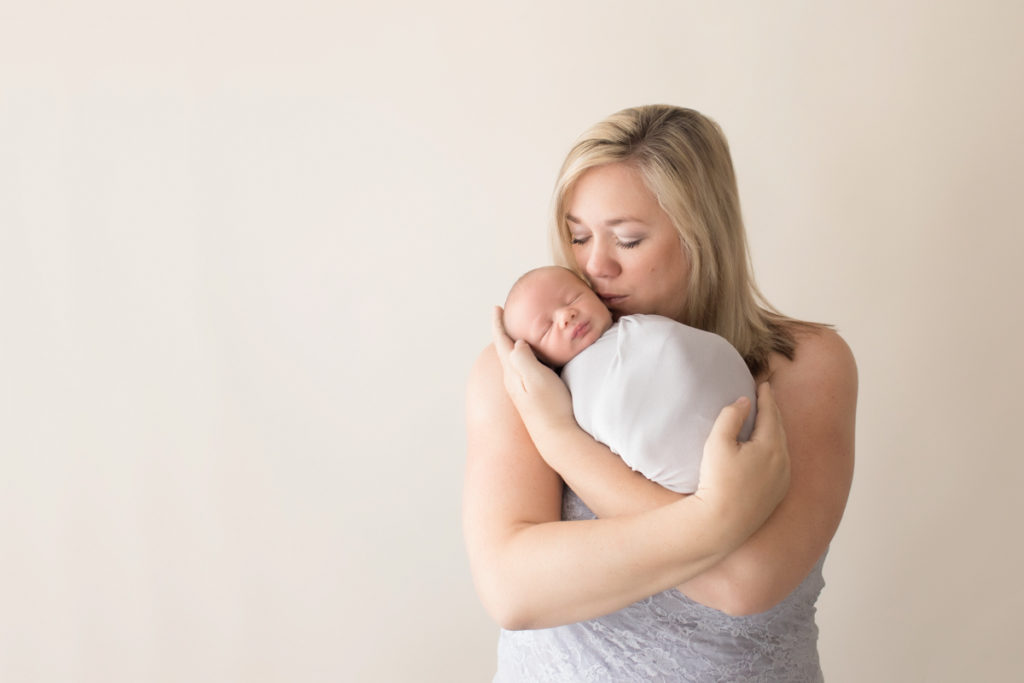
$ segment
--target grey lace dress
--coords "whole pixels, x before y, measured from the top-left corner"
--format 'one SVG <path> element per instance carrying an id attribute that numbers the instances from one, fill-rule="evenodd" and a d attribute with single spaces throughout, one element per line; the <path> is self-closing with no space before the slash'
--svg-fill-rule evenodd
<path id="1" fill-rule="evenodd" d="M 817 627 L 815 621 L 815 603 L 824 583 L 822 576 L 823 556 L 802 583 L 782 602 L 764 613 L 735 618 L 693 601 L 675 589 L 662 592 L 601 618 L 548 629 L 500 632 L 496 683 L 523 682 L 587 682 L 666 681 L 798 683 L 823 681 L 817 650 Z M 567 489 L 563 499 L 563 520 L 595 517 L 578 497 Z"/>

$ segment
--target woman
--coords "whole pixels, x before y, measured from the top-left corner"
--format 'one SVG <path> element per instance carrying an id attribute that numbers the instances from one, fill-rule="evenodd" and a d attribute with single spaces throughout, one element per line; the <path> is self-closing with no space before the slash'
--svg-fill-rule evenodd
<path id="1" fill-rule="evenodd" d="M 724 336 L 739 350 L 759 383 L 757 423 L 752 441 L 737 445 L 736 435 L 749 407 L 742 400 L 723 410 L 706 444 L 698 493 L 683 498 L 638 475 L 576 426 L 565 386 L 520 343 L 513 346 L 495 318 L 495 344 L 481 353 L 470 375 L 467 400 L 468 455 L 464 499 L 464 527 L 474 579 L 484 605 L 503 627 L 497 680 L 820 680 L 813 612 L 824 554 L 841 518 L 852 477 L 857 376 L 852 354 L 839 336 L 827 328 L 786 318 L 764 303 L 751 277 L 734 173 L 726 141 L 717 125 L 693 110 L 650 105 L 619 112 L 587 131 L 572 149 L 556 183 L 554 234 L 558 261 L 584 275 L 615 315 L 657 313 Z"/>

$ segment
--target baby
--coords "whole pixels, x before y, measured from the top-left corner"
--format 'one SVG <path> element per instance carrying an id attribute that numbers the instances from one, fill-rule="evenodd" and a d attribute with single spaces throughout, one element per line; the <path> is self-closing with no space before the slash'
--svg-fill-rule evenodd
<path id="1" fill-rule="evenodd" d="M 634 470 L 679 494 L 696 491 L 704 443 L 720 410 L 744 394 L 756 405 L 754 380 L 740 354 L 722 337 L 658 315 L 628 315 L 613 324 L 611 314 L 596 294 L 573 271 L 553 265 L 529 271 L 514 284 L 504 306 L 504 325 L 511 338 L 528 342 L 538 359 L 560 372 L 572 395 L 574 413 L 579 426 L 622 458 Z M 740 440 L 749 439 L 755 417 L 752 409 L 740 433 Z"/>

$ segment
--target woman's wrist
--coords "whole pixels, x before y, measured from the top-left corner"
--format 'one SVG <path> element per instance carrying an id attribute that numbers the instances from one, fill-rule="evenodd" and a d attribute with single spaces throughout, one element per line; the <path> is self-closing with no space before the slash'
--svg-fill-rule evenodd
<path id="1" fill-rule="evenodd" d="M 578 425 L 574 419 L 567 419 L 563 416 L 546 415 L 539 419 L 531 420 L 531 424 L 526 425 L 535 446 L 547 464 L 561 474 L 560 468 L 567 457 L 578 451 L 581 446 L 582 439 L 592 440 Z"/>

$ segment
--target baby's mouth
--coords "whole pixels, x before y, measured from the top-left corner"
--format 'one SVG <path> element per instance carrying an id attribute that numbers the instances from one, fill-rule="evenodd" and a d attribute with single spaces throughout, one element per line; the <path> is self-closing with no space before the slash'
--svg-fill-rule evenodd
<path id="1" fill-rule="evenodd" d="M 571 338 L 574 340 L 584 335 L 589 330 L 590 326 L 589 320 L 585 322 L 581 323 L 574 328 Z"/>

